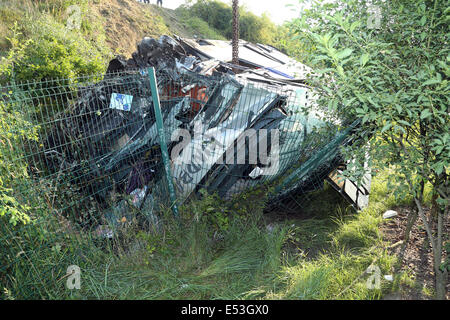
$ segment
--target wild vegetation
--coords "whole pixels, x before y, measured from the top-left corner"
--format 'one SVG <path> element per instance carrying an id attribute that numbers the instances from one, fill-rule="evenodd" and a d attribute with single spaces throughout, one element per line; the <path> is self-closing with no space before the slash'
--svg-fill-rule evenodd
<path id="1" fill-rule="evenodd" d="M 302 42 L 307 55 L 305 60 L 312 66 L 319 76 L 310 78 L 311 83 L 322 91 L 321 104 L 336 111 L 354 115 L 362 120 L 359 136 L 370 143 L 368 150 L 351 148 L 346 152 L 350 159 L 359 154 L 359 161 L 353 161 L 346 174 L 353 178 L 364 171 L 364 160 L 368 152 L 372 160 L 382 161 L 398 172 L 389 181 L 400 183 L 395 193 L 399 199 L 412 195 L 416 209 L 411 215 L 411 225 L 420 217 L 433 251 L 437 298 L 445 299 L 449 265 L 445 245 L 449 237 L 445 233 L 445 223 L 449 215 L 449 192 L 448 171 L 450 163 L 450 119 L 449 48 L 447 44 L 450 9 L 438 0 L 409 2 L 397 1 L 372 1 L 371 5 L 376 6 L 377 12 L 370 11 L 370 7 L 362 6 L 359 1 L 344 0 L 331 3 L 319 3 L 311 8 L 293 25 L 298 41 Z M 428 183 L 432 189 L 432 204 L 431 215 L 425 216 L 424 199 L 424 189 Z M 436 235 L 432 230 L 437 226 Z"/>
<path id="2" fill-rule="evenodd" d="M 193 3 L 189 3 L 176 9 L 186 16 L 197 20 L 200 19 L 206 22 L 206 24 L 215 30 L 224 38 L 231 39 L 232 35 L 232 7 L 222 2 L 214 0 L 203 0 Z M 240 38 L 255 43 L 262 43 L 272 45 L 276 44 L 274 35 L 276 34 L 277 27 L 269 18 L 266 13 L 260 17 L 245 9 L 242 5 L 239 11 L 239 23 L 240 21 L 239 32 Z"/>
<path id="3" fill-rule="evenodd" d="M 10 1 L 1 1 L 0 6 L 0 15 L 6 19 L 2 21 L 3 38 L 1 42 L 3 50 L 9 50 L 2 58 L 0 67 L 2 83 L 14 81 L 19 82 L 32 80 L 36 81 L 57 78 L 75 79 L 80 76 L 104 71 L 107 58 L 112 56 L 105 45 L 104 36 L 99 25 L 85 16 L 81 19 L 80 29 L 68 29 L 65 15 L 67 8 L 71 5 L 70 1 L 39 2 L 36 4 L 30 1 L 18 1 L 14 3 Z M 89 1 L 79 1 L 80 8 L 87 8 Z"/>
<path id="4" fill-rule="evenodd" d="M 30 298 L 65 299 L 268 299 L 380 299 L 391 292 L 402 292 L 415 285 L 412 274 L 398 271 L 399 260 L 392 255 L 380 229 L 383 225 L 382 212 L 400 206 L 414 207 L 409 224 L 419 223 L 423 226 L 434 254 L 435 292 L 423 291 L 426 296 L 442 297 L 449 268 L 449 239 L 442 226 L 448 218 L 448 173 L 450 150 L 448 72 L 449 52 L 442 39 L 446 39 L 449 11 L 440 1 L 421 1 L 407 6 L 403 1 L 371 1 L 382 9 L 381 28 L 368 29 L 367 22 L 371 14 L 356 0 L 342 0 L 331 3 L 319 2 L 298 19 L 277 27 L 266 16 L 260 17 L 241 9 L 241 38 L 273 45 L 315 68 L 317 75 L 309 81 L 322 90 L 323 98 L 318 102 L 324 107 L 361 117 L 369 141 L 373 179 L 369 207 L 357 213 L 329 187 L 308 196 L 310 205 L 297 215 L 289 216 L 264 214 L 265 191 L 256 189 L 225 203 L 214 194 L 186 204 L 181 209 L 181 222 L 175 222 L 169 210 L 161 210 L 162 226 L 158 229 L 133 225 L 123 229 L 114 240 L 102 240 L 92 234 L 76 232 L 54 212 L 48 212 L 48 195 L 41 193 L 31 194 L 27 201 L 17 196 L 31 184 L 26 162 L 15 160 L 24 139 L 36 140 L 39 128 L 22 117 L 18 106 L 7 102 L 0 105 L 0 297 L 8 299 Z M 80 76 L 104 71 L 108 60 L 115 53 L 127 54 L 134 50 L 135 43 L 126 45 L 116 32 L 126 30 L 132 39 L 169 33 L 223 39 L 230 38 L 231 7 L 217 1 L 202 0 L 174 11 L 145 6 L 134 1 L 78 0 L 67 1 L 55 0 L 37 1 L 17 0 L 0 2 L 0 83 L 51 79 L 56 77 L 74 80 Z M 65 287 L 67 266 L 75 264 L 83 270 L 81 290 L 69 290 Z M 378 266 L 383 274 L 394 274 L 394 282 L 381 279 L 381 286 L 373 289 L 367 285 L 369 266 Z M 67 29 L 67 10 L 72 3 L 81 6 L 82 22 L 79 30 Z M 364 171 L 358 161 L 349 173 L 355 178 Z M 119 11 L 125 14 L 131 30 L 117 22 Z M 348 155 L 363 157 L 360 150 L 346 150 Z M 21 92 L 1 92 L 7 96 Z"/>
<path id="5" fill-rule="evenodd" d="M 263 214 L 264 194 L 259 190 L 238 197 L 231 203 L 223 201 L 215 195 L 208 195 L 181 208 L 181 222 L 174 221 L 170 209 L 161 213 L 164 222 L 162 230 L 144 230 L 132 227 L 123 230 L 120 236 L 109 242 L 101 241 L 85 236 L 81 238 L 72 234 L 57 233 L 57 241 L 39 237 L 42 223 L 34 234 L 36 225 L 31 224 L 25 238 L 21 240 L 21 248 L 30 258 L 18 260 L 12 273 L 14 277 L 5 282 L 3 297 L 11 299 L 23 297 L 61 299 L 252 299 L 378 299 L 395 287 L 413 280 L 407 275 L 400 275 L 394 284 L 383 279 L 379 289 L 370 289 L 367 285 L 368 277 L 364 272 L 371 264 L 376 264 L 384 274 L 389 274 L 393 269 L 396 259 L 388 254 L 379 230 L 383 211 L 397 203 L 389 193 L 384 176 L 375 181 L 372 196 L 372 204 L 365 210 L 357 214 L 329 187 L 313 195 L 310 204 L 318 213 L 312 217 L 279 219 Z M 76 263 L 82 270 L 81 290 L 67 290 L 66 285 L 66 267 Z M 322 199 L 327 199 L 330 204 L 324 207 Z M 13 241 L 8 241 L 8 245 L 19 245 Z M 59 232 L 52 228 L 47 232 Z"/>

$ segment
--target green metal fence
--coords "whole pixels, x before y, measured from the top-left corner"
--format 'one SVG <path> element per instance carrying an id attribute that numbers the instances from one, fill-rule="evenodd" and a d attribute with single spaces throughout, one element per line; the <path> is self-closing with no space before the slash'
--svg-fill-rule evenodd
<path id="1" fill-rule="evenodd" d="M 122 223 L 135 220 L 143 227 L 160 223 L 158 214 L 162 206 L 177 211 L 177 207 L 199 194 L 202 188 L 227 200 L 248 189 L 264 185 L 273 185 L 269 209 L 275 207 L 288 211 L 298 210 L 307 199 L 307 193 L 321 187 L 326 176 L 343 161 L 338 146 L 352 142 L 352 128 L 358 123 L 342 119 L 340 124 L 324 120 L 323 110 L 314 105 L 310 89 L 306 86 L 291 86 L 260 83 L 228 76 L 204 76 L 190 72 L 176 74 L 168 70 L 157 70 L 155 79 L 151 68 L 80 78 L 71 81 L 62 79 L 8 85 L 0 88 L 1 125 L 0 130 L 1 209 L 0 232 L 0 288 L 14 288 L 13 296 L 25 298 L 52 297 L 45 287 L 58 282 L 64 291 L 65 270 L 60 265 L 87 264 L 82 248 L 95 246 L 102 252 L 101 239 L 114 238 L 116 228 Z M 36 265 L 31 262 L 50 256 L 55 258 Z"/>

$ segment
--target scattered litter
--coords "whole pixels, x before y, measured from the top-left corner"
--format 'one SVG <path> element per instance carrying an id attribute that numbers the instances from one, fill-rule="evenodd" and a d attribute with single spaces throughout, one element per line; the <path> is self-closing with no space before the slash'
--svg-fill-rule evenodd
<path id="1" fill-rule="evenodd" d="M 267 231 L 270 233 L 272 233 L 275 227 L 275 226 L 273 223 L 269 223 L 266 227 Z"/>
<path id="2" fill-rule="evenodd" d="M 132 203 L 134 206 L 139 208 L 141 204 L 145 197 L 148 187 L 146 186 L 145 185 L 143 189 L 136 188 L 138 189 L 133 190 L 130 194 L 132 197 Z"/>
<path id="3" fill-rule="evenodd" d="M 393 210 L 390 210 L 386 211 L 383 215 L 383 219 L 387 219 L 392 218 L 397 216 L 399 214 L 395 211 Z"/>
<path id="4" fill-rule="evenodd" d="M 393 281 L 393 275 L 384 275 L 384 279 L 391 282 Z"/>
<path id="5" fill-rule="evenodd" d="M 130 111 L 132 103 L 133 97 L 133 96 L 123 94 L 113 93 L 112 92 L 110 103 L 110 108 L 112 109 L 116 109 L 126 111 Z"/>
<path id="6" fill-rule="evenodd" d="M 114 236 L 114 234 L 112 230 L 106 225 L 100 225 L 95 229 L 94 234 L 98 237 L 109 239 L 112 239 Z"/>

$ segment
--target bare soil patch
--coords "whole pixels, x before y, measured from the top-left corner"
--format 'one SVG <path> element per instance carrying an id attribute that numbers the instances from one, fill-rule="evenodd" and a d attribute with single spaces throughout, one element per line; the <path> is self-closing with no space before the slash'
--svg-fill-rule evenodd
<path id="1" fill-rule="evenodd" d="M 411 231 L 410 239 L 402 253 L 402 245 L 396 245 L 389 249 L 391 253 L 395 254 L 402 261 L 399 261 L 399 269 L 396 273 L 405 272 L 412 275 L 415 280 L 412 286 L 401 284 L 398 293 L 386 296 L 385 299 L 417 300 L 430 299 L 434 297 L 426 293 L 434 292 L 434 279 L 433 260 L 431 248 L 427 238 L 425 229 L 419 217 Z M 412 209 L 403 207 L 393 209 L 398 212 L 398 216 L 390 219 L 382 225 L 381 230 L 384 239 L 393 244 L 397 244 L 400 240 L 403 242 L 408 219 L 408 215 Z M 450 221 L 447 219 L 444 230 L 444 241 L 448 241 L 450 232 Z M 447 299 L 450 300 L 450 280 L 447 284 Z"/>

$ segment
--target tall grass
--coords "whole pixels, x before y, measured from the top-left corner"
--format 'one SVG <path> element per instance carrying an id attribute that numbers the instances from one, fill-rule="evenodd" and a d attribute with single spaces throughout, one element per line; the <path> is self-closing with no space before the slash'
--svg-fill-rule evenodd
<path id="1" fill-rule="evenodd" d="M 43 288 L 31 296 L 35 298 L 64 299 L 325 299 L 379 299 L 392 289 L 392 284 L 382 279 L 381 289 L 371 289 L 367 287 L 368 275 L 364 273 L 370 265 L 377 265 L 383 274 L 390 274 L 395 263 L 395 257 L 389 255 L 378 229 L 385 209 L 393 207 L 394 203 L 383 181 L 383 176 L 372 181 L 373 192 L 369 207 L 357 213 L 336 202 L 336 209 L 308 218 L 296 218 L 274 223 L 275 227 L 270 230 L 266 228 L 267 218 L 262 212 L 262 205 L 253 201 L 245 203 L 246 212 L 232 213 L 227 228 L 219 229 L 212 221 L 199 219 L 200 210 L 213 207 L 216 200 L 207 197 L 182 208 L 182 223 L 175 222 L 169 212 L 163 213 L 164 227 L 158 231 L 142 231 L 130 230 L 123 233 L 118 240 L 110 242 L 92 239 L 76 250 L 66 243 L 63 250 L 45 250 L 33 256 L 31 263 L 37 272 L 32 272 L 20 268 L 15 270 L 15 280 L 6 289 L 10 298 L 26 296 L 23 291 L 38 287 Z M 65 286 L 65 270 L 69 264 L 78 264 L 82 270 L 81 290 L 68 290 Z M 34 276 L 42 270 L 51 270 L 52 276 L 41 274 L 41 278 Z M 217 202 L 214 209 L 224 213 L 223 203 Z M 27 287 L 17 290 L 21 281 L 28 281 Z M 325 189 L 324 193 L 333 193 L 332 189 Z"/>

